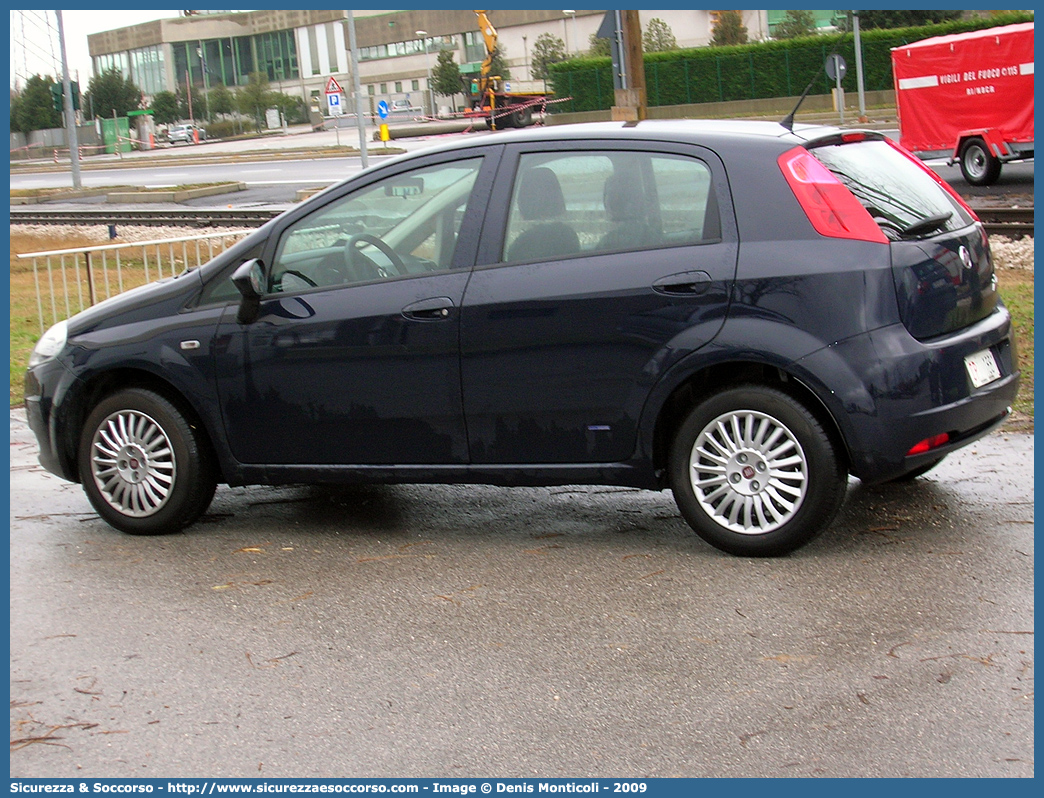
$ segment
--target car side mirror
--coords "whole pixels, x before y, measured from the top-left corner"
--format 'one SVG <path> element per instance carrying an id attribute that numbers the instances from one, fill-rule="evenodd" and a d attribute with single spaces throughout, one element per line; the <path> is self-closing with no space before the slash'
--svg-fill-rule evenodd
<path id="1" fill-rule="evenodd" d="M 263 261 L 256 258 L 245 262 L 238 267 L 233 274 L 232 281 L 242 296 L 237 315 L 237 321 L 242 324 L 251 324 L 257 317 L 261 299 L 263 295 L 264 271 Z"/>

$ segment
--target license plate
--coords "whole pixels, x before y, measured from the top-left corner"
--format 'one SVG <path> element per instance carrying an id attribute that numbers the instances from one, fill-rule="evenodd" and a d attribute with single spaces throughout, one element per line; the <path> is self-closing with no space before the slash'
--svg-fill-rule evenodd
<path id="1" fill-rule="evenodd" d="M 991 350 L 986 349 L 964 358 L 965 366 L 972 383 L 975 388 L 981 387 L 998 379 L 1002 376 L 995 358 Z"/>

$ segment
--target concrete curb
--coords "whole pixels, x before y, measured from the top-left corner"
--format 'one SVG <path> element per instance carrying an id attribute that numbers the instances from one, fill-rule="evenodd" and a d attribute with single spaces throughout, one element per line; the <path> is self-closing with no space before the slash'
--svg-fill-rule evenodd
<path id="1" fill-rule="evenodd" d="M 108 193 L 106 201 L 110 203 L 178 203 L 192 199 L 246 190 L 246 184 L 242 182 L 237 182 L 177 191 L 120 192 L 116 193 Z"/>
<path id="2" fill-rule="evenodd" d="M 109 193 L 109 189 L 104 187 L 90 189 L 70 190 L 56 194 L 38 197 L 10 197 L 10 206 L 23 205 L 34 205 L 56 199 L 78 199 L 106 194 Z M 140 187 L 142 191 L 145 187 Z"/>

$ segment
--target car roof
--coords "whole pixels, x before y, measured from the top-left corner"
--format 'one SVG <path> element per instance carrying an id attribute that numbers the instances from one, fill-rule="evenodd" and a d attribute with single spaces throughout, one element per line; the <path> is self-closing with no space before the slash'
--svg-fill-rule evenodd
<path id="1" fill-rule="evenodd" d="M 523 129 L 498 131 L 495 138 L 486 137 L 449 143 L 428 148 L 415 154 L 463 150 L 490 145 L 513 143 L 604 140 L 610 141 L 645 140 L 677 141 L 713 145 L 743 141 L 798 145 L 814 139 L 839 133 L 839 128 L 827 126 L 795 124 L 792 131 L 778 122 L 725 119 L 673 119 L 669 120 L 645 120 L 638 122 L 600 122 L 542 126 Z"/>

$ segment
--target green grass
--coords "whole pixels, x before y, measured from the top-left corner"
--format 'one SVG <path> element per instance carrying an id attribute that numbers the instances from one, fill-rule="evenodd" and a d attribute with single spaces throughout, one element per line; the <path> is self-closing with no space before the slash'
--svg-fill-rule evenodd
<path id="1" fill-rule="evenodd" d="M 1018 415 L 1024 417 L 1032 426 L 1034 413 L 1034 293 L 1033 272 L 1025 272 L 1010 270 L 1000 273 L 1000 293 L 1013 318 L 1016 334 L 1020 368 L 1022 372 L 1020 391 L 1013 408 Z"/>

